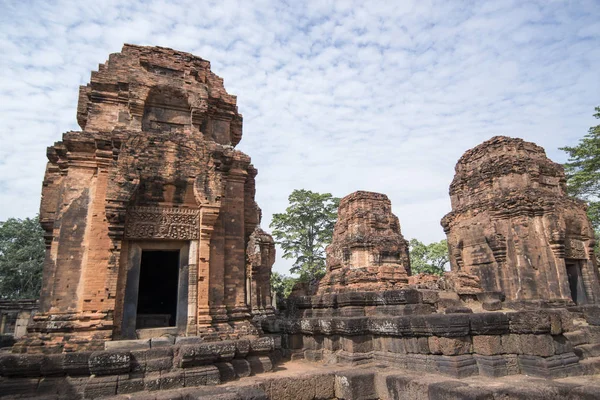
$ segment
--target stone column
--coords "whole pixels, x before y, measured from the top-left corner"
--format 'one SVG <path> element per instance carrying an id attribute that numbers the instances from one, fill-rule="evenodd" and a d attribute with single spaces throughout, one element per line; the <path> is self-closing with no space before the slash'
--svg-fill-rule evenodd
<path id="1" fill-rule="evenodd" d="M 223 221 L 225 214 L 221 211 L 215 223 L 213 232 L 210 238 L 208 250 L 201 242 L 200 247 L 200 261 L 199 265 L 202 265 L 202 260 L 203 254 L 210 254 L 210 258 L 205 261 L 209 266 L 209 279 L 210 283 L 208 296 L 209 300 L 210 312 L 213 324 L 217 325 L 218 329 L 229 329 L 224 324 L 228 320 L 226 307 L 224 301 L 225 296 L 224 291 L 225 284 L 224 280 L 225 268 L 224 247 L 225 243 L 223 225 Z M 199 292 L 199 299 L 201 295 Z"/>
<path id="2" fill-rule="evenodd" d="M 80 303 L 80 308 L 85 312 L 96 311 L 106 312 L 114 310 L 117 287 L 117 282 L 119 265 L 118 258 L 121 254 L 114 254 L 111 240 L 108 235 L 108 223 L 106 219 L 106 197 L 108 182 L 108 169 L 112 160 L 112 151 L 104 150 L 96 150 L 97 173 L 95 177 L 95 184 L 91 188 L 91 201 L 86 218 L 89 224 L 86 240 L 86 249 L 82 272 L 83 278 Z M 111 255 L 117 257 L 110 264 Z"/>
<path id="3" fill-rule="evenodd" d="M 223 223 L 225 238 L 225 302 L 230 320 L 238 320 L 250 317 L 247 303 L 245 290 L 246 284 L 245 236 L 244 223 L 244 190 L 247 172 L 246 173 L 247 164 L 234 161 L 232 167 L 227 176 L 226 191 L 224 202 Z"/>
<path id="4" fill-rule="evenodd" d="M 212 321 L 210 309 L 211 305 L 210 300 L 211 295 L 210 290 L 211 284 L 217 283 L 211 281 L 210 267 L 211 261 L 211 244 L 220 209 L 216 206 L 203 205 L 201 209 L 201 216 L 200 239 L 198 242 L 192 241 L 190 248 L 190 263 L 198 263 L 194 267 L 190 264 L 190 284 L 195 281 L 197 291 L 195 300 L 190 289 L 190 307 L 196 304 L 196 310 L 190 310 L 188 316 L 195 316 L 196 321 L 189 321 L 188 330 L 195 331 L 190 325 L 197 324 L 197 333 L 202 333 L 207 332 Z M 195 257 L 192 253 L 196 253 Z"/>

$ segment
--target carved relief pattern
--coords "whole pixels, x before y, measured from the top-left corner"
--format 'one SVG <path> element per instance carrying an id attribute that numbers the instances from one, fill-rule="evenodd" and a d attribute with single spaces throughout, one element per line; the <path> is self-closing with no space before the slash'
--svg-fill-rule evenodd
<path id="1" fill-rule="evenodd" d="M 489 241 L 489 245 L 492 251 L 494 258 L 497 263 L 502 263 L 506 261 L 507 249 L 506 238 L 502 234 L 496 233 Z"/>
<path id="2" fill-rule="evenodd" d="M 184 240 L 195 240 L 199 238 L 199 210 L 194 210 L 174 208 L 146 207 L 134 207 L 127 210 L 125 233 L 126 238 L 131 239 L 161 239 Z"/>
<path id="3" fill-rule="evenodd" d="M 570 238 L 565 240 L 565 258 L 574 259 L 587 259 L 585 247 L 584 242 L 580 240 Z"/>

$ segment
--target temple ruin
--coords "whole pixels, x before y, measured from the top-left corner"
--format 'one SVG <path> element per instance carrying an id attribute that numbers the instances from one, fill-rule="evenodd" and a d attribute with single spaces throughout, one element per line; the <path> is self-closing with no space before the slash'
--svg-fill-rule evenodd
<path id="1" fill-rule="evenodd" d="M 30 327 L 29 340 L 21 343 L 25 350 L 54 351 L 103 348 L 105 340 L 136 339 L 141 337 L 216 334 L 226 338 L 257 332 L 251 321 L 253 317 L 273 314 L 268 277 L 274 260 L 274 242 L 259 226 L 262 212 L 254 200 L 256 171 L 247 155 L 235 149 L 242 137 L 242 116 L 237 112 L 236 98 L 225 91 L 222 79 L 211 72 L 209 62 L 189 54 L 162 48 L 125 45 L 121 53 L 114 54 L 93 73 L 89 84 L 80 88 L 77 119 L 83 131 L 64 133 L 63 140 L 48 149 L 48 164 L 43 186 L 40 216 L 46 235 L 47 253 L 39 313 Z"/>
<path id="2" fill-rule="evenodd" d="M 593 229 L 587 217 L 584 202 L 567 196 L 565 174 L 562 166 L 547 159 L 544 149 L 532 143 L 506 137 L 495 137 L 464 153 L 456 166 L 456 174 L 450 188 L 452 211 L 442 219 L 442 223 L 448 239 L 452 271 L 461 271 L 477 275 L 484 290 L 490 292 L 502 292 L 509 301 L 544 301 L 562 304 L 579 304 L 598 303 L 600 299 L 599 273 L 594 253 L 595 238 Z"/>
<path id="3" fill-rule="evenodd" d="M 373 290 L 387 290 L 407 284 L 410 273 L 410 262 L 408 252 L 408 243 L 401 234 L 399 220 L 391 211 L 391 203 L 386 195 L 371 192 L 359 191 L 343 198 L 340 202 L 338 213 L 338 221 L 335 225 L 332 242 L 326 249 L 327 259 L 327 274 L 320 280 L 318 293 L 337 293 L 342 291 Z"/>
<path id="4" fill-rule="evenodd" d="M 383 366 L 428 374 L 439 374 L 460 380 L 472 376 L 496 378 L 522 374 L 552 379 L 570 376 L 592 375 L 600 372 L 600 308 L 594 304 L 596 297 L 586 293 L 586 302 L 582 302 L 569 292 L 568 262 L 539 265 L 535 269 L 562 268 L 560 276 L 542 274 L 529 278 L 528 287 L 541 288 L 560 281 L 565 291 L 563 298 L 550 296 L 540 290 L 534 292 L 524 301 L 516 301 L 511 291 L 490 283 L 484 272 L 504 268 L 501 272 L 511 282 L 518 283 L 524 268 L 517 257 L 532 257 L 538 253 L 557 254 L 552 242 L 533 242 L 528 254 L 526 242 L 514 253 L 516 238 L 505 245 L 503 265 L 479 262 L 490 269 L 481 271 L 472 267 L 473 254 L 483 257 L 486 253 L 478 247 L 485 239 L 477 229 L 498 228 L 490 236 L 497 239 L 501 227 L 518 230 L 535 225 L 541 230 L 530 235 L 544 235 L 543 226 L 579 233 L 576 240 L 586 240 L 585 246 L 593 246 L 590 227 L 582 203 L 564 196 L 564 174 L 560 166 L 549 161 L 540 147 L 519 139 L 495 138 L 466 153 L 457 165 L 457 176 L 451 186 L 454 211 L 443 219 L 444 226 L 455 223 L 449 230 L 450 249 L 455 251 L 451 271 L 439 276 L 411 275 L 406 241 L 401 237 L 398 220 L 391 212 L 391 204 L 386 195 L 361 191 L 348 195 L 341 201 L 332 243 L 327 249 L 327 272 L 315 294 L 291 296 L 283 306 L 278 319 L 263 321 L 263 331 L 282 335 L 282 343 L 292 359 L 304 359 L 330 365 L 377 365 L 374 370 L 350 376 L 368 381 L 375 398 L 395 399 L 393 387 L 398 384 L 410 399 L 410 385 L 428 385 L 403 375 L 398 381 L 386 379 L 387 386 L 377 388 L 377 377 L 387 375 L 375 369 Z M 597 269 L 592 250 L 586 247 L 585 255 L 591 275 L 583 281 L 588 288 L 598 284 Z M 526 218 L 544 216 L 540 209 L 531 208 L 531 200 L 547 205 L 547 222 L 536 224 Z M 506 388 L 490 384 L 483 392 L 492 398 L 516 398 L 502 394 Z M 490 204 L 496 212 L 515 216 L 497 224 L 484 212 Z M 536 191 L 537 186 L 526 182 L 532 176 L 548 185 Z M 457 269 L 457 247 L 466 255 Z M 350 399 L 368 398 L 340 389 Z M 490 166 L 463 166 L 475 159 Z M 527 167 L 531 176 L 519 176 L 520 167 Z M 473 207 L 456 208 L 458 199 Z M 491 187 L 498 190 L 498 199 L 490 195 Z M 509 214 L 513 208 L 520 209 L 524 214 Z M 559 254 L 564 258 L 574 253 L 565 251 Z M 449 389 L 444 389 L 439 395 L 449 395 Z M 498 206 L 502 200 L 512 207 Z M 493 241 L 491 250 L 501 246 Z M 508 192 L 502 196 L 503 183 Z M 493 159 L 494 154 L 507 162 Z M 550 380 L 543 384 L 553 386 Z"/>
<path id="5" fill-rule="evenodd" d="M 466 152 L 458 163 L 450 191 L 452 211 L 441 220 L 449 242 L 451 270 L 441 276 L 412 274 L 408 246 L 387 195 L 359 190 L 341 199 L 332 242 L 326 250 L 327 273 L 310 293 L 295 292 L 273 309 L 270 280 L 276 250 L 273 238 L 260 228 L 261 211 L 254 199 L 256 171 L 247 155 L 235 149 L 242 136 L 242 116 L 237 112 L 236 98 L 225 91 L 222 80 L 211 72 L 208 60 L 166 48 L 125 45 L 121 53 L 112 54 L 80 91 L 77 116 L 82 131 L 64 133 L 62 141 L 49 148 L 40 212 L 47 248 L 39 313 L 27 312 L 15 326 L 14 346 L 0 350 L 0 399 L 156 399 L 253 400 L 496 399 L 600 399 L 600 297 L 599 272 L 594 253 L 594 234 L 582 202 L 567 197 L 563 167 L 549 160 L 540 146 L 517 139 L 498 136 Z M 10 329 L 18 316 L 11 307 L 1 325 Z"/>

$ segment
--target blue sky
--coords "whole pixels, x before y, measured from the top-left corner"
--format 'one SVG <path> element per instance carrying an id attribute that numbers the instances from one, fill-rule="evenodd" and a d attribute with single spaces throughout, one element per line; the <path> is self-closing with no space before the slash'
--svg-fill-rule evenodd
<path id="1" fill-rule="evenodd" d="M 238 148 L 250 155 L 259 170 L 256 198 L 263 210 L 263 227 L 267 229 L 272 213 L 284 211 L 289 193 L 297 187 L 343 196 L 359 189 L 387 193 L 406 237 L 428 242 L 445 238 L 438 221 L 450 210 L 448 191 L 455 164 L 464 151 L 495 135 L 520 137 L 543 146 L 552 160 L 565 162 L 565 155 L 558 147 L 575 144 L 597 121 L 592 118 L 594 107 L 600 105 L 600 1 L 383 1 L 355 2 L 318 0 L 313 2 L 241 1 L 38 1 L 0 0 L 0 218 L 33 216 L 37 212 L 45 163 L 45 150 L 66 131 L 80 129 L 75 122 L 78 86 L 88 83 L 91 71 L 126 43 L 164 46 L 192 53 L 211 61 L 213 71 L 223 78 L 228 92 L 238 96 L 239 111 L 244 115 L 244 136 Z M 284 272 L 291 264 L 278 260 L 275 269 Z"/>

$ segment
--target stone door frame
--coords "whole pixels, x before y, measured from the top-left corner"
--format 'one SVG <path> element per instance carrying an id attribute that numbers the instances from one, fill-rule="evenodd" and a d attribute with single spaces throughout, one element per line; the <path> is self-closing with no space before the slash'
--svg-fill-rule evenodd
<path id="1" fill-rule="evenodd" d="M 587 304 L 587 300 L 588 294 L 585 286 L 583 272 L 583 265 L 586 260 L 579 259 L 565 258 L 565 269 L 570 293 L 570 297 L 576 305 L 580 305 Z M 574 294 L 572 286 L 576 286 Z"/>
<path id="2" fill-rule="evenodd" d="M 143 240 L 139 241 L 131 240 L 129 242 L 127 258 L 127 274 L 125 291 L 123 305 L 123 314 L 121 328 L 121 334 L 124 339 L 137 339 L 136 324 L 142 251 L 146 250 L 165 251 L 179 250 L 179 276 L 176 321 L 175 329 L 178 335 L 184 335 L 187 327 L 188 313 L 189 273 L 189 261 L 190 241 L 156 240 Z"/>

